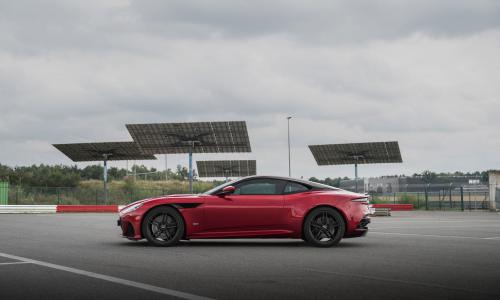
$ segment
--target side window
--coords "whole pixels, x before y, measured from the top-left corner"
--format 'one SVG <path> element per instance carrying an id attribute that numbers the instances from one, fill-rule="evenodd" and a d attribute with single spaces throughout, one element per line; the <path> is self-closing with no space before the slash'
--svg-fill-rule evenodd
<path id="1" fill-rule="evenodd" d="M 278 195 L 282 194 L 283 185 L 281 181 L 272 179 L 259 179 L 255 180 L 251 180 L 243 182 L 237 185 L 233 195 Z"/>
<path id="2" fill-rule="evenodd" d="M 302 192 L 309 191 L 309 189 L 307 186 L 294 182 L 288 182 L 285 187 L 284 192 L 284 194 L 291 194 L 298 193 Z"/>

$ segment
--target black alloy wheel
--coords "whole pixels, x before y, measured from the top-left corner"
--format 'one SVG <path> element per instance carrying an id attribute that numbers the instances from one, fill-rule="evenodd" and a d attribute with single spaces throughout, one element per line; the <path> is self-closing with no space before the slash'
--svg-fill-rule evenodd
<path id="1" fill-rule="evenodd" d="M 304 223 L 304 236 L 306 241 L 315 246 L 320 247 L 330 247 L 338 244 L 342 238 L 345 232 L 345 223 L 339 212 L 332 208 L 326 207 L 321 207 L 312 211 L 307 217 Z"/>
<path id="2" fill-rule="evenodd" d="M 171 246 L 177 243 L 182 237 L 184 233 L 184 222 L 181 216 L 177 210 L 171 207 L 163 206 L 154 209 L 149 212 L 143 220 L 142 227 L 143 236 L 148 240 L 148 242 L 156 246 Z"/>

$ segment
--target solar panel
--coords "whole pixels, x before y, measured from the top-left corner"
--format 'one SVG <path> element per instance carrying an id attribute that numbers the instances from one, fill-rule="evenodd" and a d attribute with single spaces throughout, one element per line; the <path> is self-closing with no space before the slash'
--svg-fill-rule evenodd
<path id="1" fill-rule="evenodd" d="M 103 142 L 101 143 L 83 143 L 61 144 L 54 144 L 53 146 L 59 150 L 75 162 L 90 161 L 100 161 L 104 160 L 104 156 L 107 155 L 107 160 L 152 160 L 157 158 L 153 155 L 143 153 L 142 151 L 135 142 Z"/>
<path id="2" fill-rule="evenodd" d="M 310 145 L 308 145 L 318 165 L 333 165 L 356 164 L 394 163 L 401 163 L 402 159 L 398 143 L 397 141 L 391 141 L 389 142 L 354 143 L 342 144 Z"/>
<path id="3" fill-rule="evenodd" d="M 231 121 L 227 122 L 206 122 L 172 123 L 140 124 L 127 124 L 126 126 L 134 141 L 138 143 L 141 148 L 145 153 L 154 154 L 202 153 L 241 152 L 251 152 L 250 142 L 245 121 Z"/>
<path id="4" fill-rule="evenodd" d="M 219 160 L 215 161 L 197 161 L 198 173 L 200 177 L 242 177 L 247 176 L 256 175 L 256 160 Z"/>

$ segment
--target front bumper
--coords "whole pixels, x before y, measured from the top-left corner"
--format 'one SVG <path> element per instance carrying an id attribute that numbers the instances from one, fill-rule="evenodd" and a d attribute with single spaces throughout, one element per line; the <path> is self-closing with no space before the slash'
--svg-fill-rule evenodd
<path id="1" fill-rule="evenodd" d="M 143 238 L 141 234 L 140 226 L 141 222 L 140 216 L 132 215 L 122 215 L 117 221 L 117 226 L 121 227 L 122 233 L 122 237 L 127 238 L 133 240 L 138 240 Z"/>

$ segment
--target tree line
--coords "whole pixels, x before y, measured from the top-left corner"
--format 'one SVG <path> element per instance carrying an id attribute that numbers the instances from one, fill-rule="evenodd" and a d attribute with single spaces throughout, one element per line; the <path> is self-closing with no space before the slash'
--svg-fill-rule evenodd
<path id="1" fill-rule="evenodd" d="M 0 181 L 5 181 L 12 185 L 27 186 L 50 187 L 73 187 L 78 186 L 81 181 L 90 180 L 103 180 L 103 166 L 99 165 L 90 165 L 83 168 L 79 168 L 75 165 L 70 166 L 64 165 L 48 165 L 42 164 L 38 165 L 14 167 L 15 168 L 0 164 Z M 127 177 L 132 178 L 152 180 L 155 181 L 167 179 L 184 181 L 188 179 L 188 168 L 178 165 L 175 170 L 168 169 L 166 175 L 164 171 L 159 171 L 153 167 L 149 168 L 143 165 L 135 165 L 128 171 L 123 168 L 112 167 L 108 168 L 108 180 L 122 180 Z M 488 171 L 467 172 L 437 173 L 427 170 L 421 173 L 416 173 L 408 177 L 420 177 L 424 182 L 431 183 L 438 177 L 445 176 L 463 176 L 479 178 L 482 182 L 488 182 Z M 349 177 L 343 177 L 319 179 L 315 177 L 312 177 L 308 180 L 336 187 L 339 187 L 342 180 L 349 180 Z M 389 177 L 403 177 L 406 175 L 394 175 Z M 196 179 L 196 171 L 194 175 Z"/>
<path id="2" fill-rule="evenodd" d="M 403 175 L 399 175 L 383 176 L 386 177 L 394 177 L 392 178 L 405 177 L 420 178 L 423 182 L 428 183 L 432 183 L 439 177 L 462 177 L 475 178 L 479 179 L 482 183 L 487 183 L 489 179 L 488 171 L 462 172 L 458 171 L 454 172 L 443 172 L 437 173 L 429 170 L 426 170 L 421 173 L 415 173 L 410 176 Z M 349 180 L 352 178 L 346 177 L 342 177 L 332 178 L 328 177 L 323 180 L 319 179 L 315 177 L 310 177 L 309 181 L 317 182 L 335 187 L 340 187 L 340 182 L 344 180 Z"/>
<path id="3" fill-rule="evenodd" d="M 29 166 L 11 167 L 0 164 L 0 181 L 9 182 L 10 185 L 48 187 L 77 187 L 81 181 L 88 180 L 103 180 L 103 166 L 99 165 L 90 165 L 83 168 L 79 168 L 75 165 L 71 166 L 61 165 L 48 165 L 42 164 Z M 153 167 L 149 168 L 143 165 L 134 165 L 131 172 L 123 168 L 112 167 L 108 168 L 108 180 L 122 180 L 127 177 L 135 177 L 139 179 L 156 180 L 164 180 L 167 178 L 173 180 L 188 180 L 188 172 L 187 168 L 180 165 L 174 170 L 168 169 L 166 175 L 164 171 L 159 171 Z"/>

